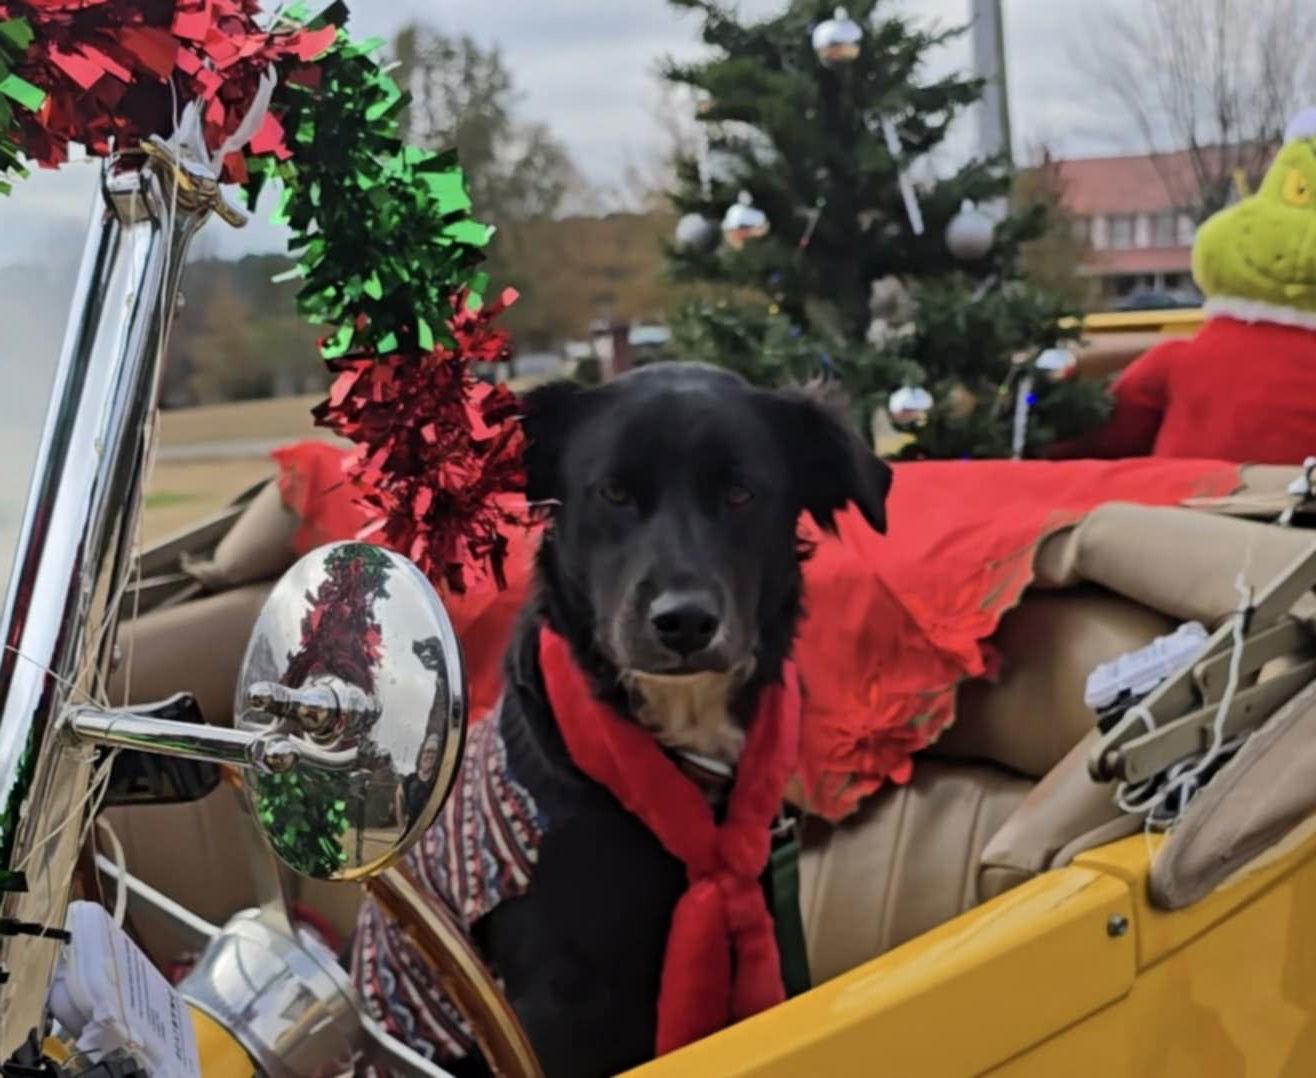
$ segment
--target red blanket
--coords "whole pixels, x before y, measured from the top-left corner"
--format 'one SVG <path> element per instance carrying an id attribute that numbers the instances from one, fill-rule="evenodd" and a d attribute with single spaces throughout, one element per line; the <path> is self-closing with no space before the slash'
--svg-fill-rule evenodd
<path id="1" fill-rule="evenodd" d="M 914 752 L 932 743 L 953 720 L 956 688 L 962 680 L 992 674 L 994 657 L 988 640 L 1032 579 L 1034 550 L 1049 535 L 1076 522 L 1101 503 L 1121 501 L 1170 506 L 1191 497 L 1227 495 L 1239 486 L 1238 465 L 1194 460 L 1136 459 L 1068 462 L 954 461 L 898 464 L 888 510 L 890 535 L 878 537 L 853 510 L 841 515 L 838 539 L 820 535 L 806 521 L 805 534 L 818 542 L 816 554 L 805 566 L 807 612 L 795 650 L 806 699 L 802 760 L 795 792 L 811 809 L 832 819 L 841 819 L 886 781 L 908 782 Z M 480 717 L 495 705 L 500 689 L 501 657 L 529 585 L 537 536 L 528 529 L 512 537 L 507 589 L 500 593 L 489 579 L 475 582 L 464 595 L 443 594 L 467 659 L 472 716 Z M 338 471 L 343 451 L 320 443 L 304 443 L 276 451 L 285 501 L 302 519 L 297 552 L 354 535 L 366 521 Z"/>

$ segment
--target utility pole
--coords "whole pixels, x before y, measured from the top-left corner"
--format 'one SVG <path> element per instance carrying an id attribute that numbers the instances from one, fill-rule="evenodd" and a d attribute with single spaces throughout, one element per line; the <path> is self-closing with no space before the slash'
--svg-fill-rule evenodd
<path id="1" fill-rule="evenodd" d="M 975 71 L 986 83 L 979 114 L 979 151 L 983 157 L 1003 155 L 1008 162 L 1013 162 L 1002 10 L 1002 0 L 970 0 Z"/>

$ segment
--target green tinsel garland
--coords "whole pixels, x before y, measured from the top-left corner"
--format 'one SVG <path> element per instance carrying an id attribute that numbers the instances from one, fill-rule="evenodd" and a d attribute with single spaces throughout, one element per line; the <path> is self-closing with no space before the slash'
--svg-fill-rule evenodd
<path id="1" fill-rule="evenodd" d="M 421 356 L 440 346 L 455 345 L 449 324 L 457 296 L 465 295 L 469 306 L 478 307 L 489 282 L 477 268 L 493 229 L 472 219 L 465 179 L 454 152 L 437 154 L 401 143 L 398 120 L 405 96 L 371 57 L 382 41 L 355 43 L 340 28 L 335 44 L 310 67 L 285 73 L 270 108 L 282 130 L 282 145 L 248 156 L 247 200 L 253 206 L 270 179 L 282 187 L 275 222 L 289 226 L 298 265 L 291 275 L 303 279 L 298 310 L 314 324 L 332 328 L 320 347 L 325 360 Z M 347 861 L 341 843 L 351 824 L 336 781 L 306 772 L 260 777 L 254 785 L 258 814 L 286 863 L 302 873 L 321 877 L 335 874 Z M 342 26 L 347 10 L 339 3 L 308 24 Z"/>
<path id="2" fill-rule="evenodd" d="M 335 327 L 321 348 L 325 359 L 429 350 L 452 341 L 447 324 L 453 313 L 453 295 L 464 291 L 477 306 L 487 286 L 487 276 L 476 269 L 494 230 L 470 217 L 471 204 L 455 152 L 435 153 L 401 143 L 397 118 L 406 101 L 403 93 L 370 56 L 384 43 L 378 39 L 354 44 L 341 29 L 333 47 L 309 67 L 283 78 L 271 104 L 291 156 L 281 160 L 273 153 L 249 156 L 247 195 L 253 205 L 267 179 L 278 179 L 283 191 L 275 221 L 291 227 L 298 266 L 292 273 L 305 281 L 298 298 L 300 312 L 315 324 Z M 309 25 L 342 25 L 347 9 L 337 3 Z"/>
<path id="3" fill-rule="evenodd" d="M 315 878 L 332 878 L 346 864 L 348 857 L 341 840 L 350 827 L 347 802 L 342 799 L 342 775 L 302 769 L 284 774 L 257 775 L 252 785 L 258 819 L 282 860 L 297 872 Z"/>

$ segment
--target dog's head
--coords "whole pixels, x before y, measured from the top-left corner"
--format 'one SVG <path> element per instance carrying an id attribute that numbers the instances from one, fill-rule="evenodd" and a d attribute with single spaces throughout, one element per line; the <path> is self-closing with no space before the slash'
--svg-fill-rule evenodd
<path id="1" fill-rule="evenodd" d="M 890 470 L 868 450 L 835 411 L 803 393 L 760 391 L 728 372 L 694 364 L 659 364 L 639 369 L 607 385 L 587 389 L 571 383 L 553 383 L 531 392 L 526 399 L 528 497 L 552 507 L 552 521 L 541 555 L 541 576 L 550 615 L 565 632 L 622 675 L 770 674 L 789 651 L 800 606 L 800 555 L 796 526 L 802 511 L 830 530 L 837 511 L 852 501 L 875 529 L 882 530 Z"/>

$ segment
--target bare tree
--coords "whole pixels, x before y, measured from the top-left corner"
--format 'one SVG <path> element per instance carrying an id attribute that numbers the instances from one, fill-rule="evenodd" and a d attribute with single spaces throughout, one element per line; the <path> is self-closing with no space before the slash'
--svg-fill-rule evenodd
<path id="1" fill-rule="evenodd" d="M 411 142 L 437 149 L 457 148 L 478 219 L 497 226 L 486 267 L 496 285 L 516 286 L 522 297 L 501 322 L 512 330 L 519 345 L 548 344 L 565 332 L 559 312 L 547 301 L 550 283 L 528 272 L 535 252 L 529 248 L 530 236 L 545 231 L 540 226 L 568 214 L 589 213 L 595 208 L 594 194 L 561 141 L 543 124 L 530 121 L 520 115 L 525 96 L 516 88 L 514 75 L 498 47 L 485 47 L 468 36 L 454 36 L 425 25 L 409 25 L 395 37 L 392 50 L 399 66 L 393 78 L 412 95 L 401 118 L 401 127 Z"/>
<path id="2" fill-rule="evenodd" d="M 524 100 L 498 47 L 483 47 L 467 36 L 453 37 L 426 26 L 409 25 L 397 35 L 392 46 L 399 68 L 393 77 L 413 95 L 401 118 L 404 131 L 414 143 L 441 149 L 455 147 L 459 152 L 478 215 L 504 229 L 525 220 L 554 216 L 584 182 L 563 145 L 543 124 L 524 121 L 516 114 Z"/>
<path id="3" fill-rule="evenodd" d="M 1041 204 L 1048 212 L 1048 226 L 1044 232 L 1021 247 L 1021 263 L 1030 278 L 1056 290 L 1075 303 L 1085 306 L 1091 299 L 1091 279 L 1080 275 L 1079 268 L 1088 252 L 1088 241 L 1075 232 L 1073 219 L 1065 209 L 1066 181 L 1055 157 L 1045 143 L 1037 143 L 1026 150 L 1024 160 L 1031 163 L 1015 172 L 1012 200 L 1020 209 Z"/>
<path id="4" fill-rule="evenodd" d="M 1142 149 L 1151 154 L 1176 206 L 1200 221 L 1229 203 L 1238 176 L 1254 181 L 1265 169 L 1293 112 L 1310 101 L 1316 68 L 1316 4 L 1311 0 L 1144 0 L 1118 11 L 1110 1 L 1090 12 L 1082 44 L 1072 49 L 1075 65 L 1100 96 L 1099 106 L 1112 106 L 1123 131 L 1131 127 Z M 1186 153 L 1188 168 L 1183 167 L 1175 151 Z"/>
<path id="5" fill-rule="evenodd" d="M 695 155 L 698 149 L 699 130 L 693 115 L 694 104 L 689 94 L 681 92 L 667 83 L 659 82 L 648 110 L 652 136 L 640 150 L 628 149 L 624 156 L 625 163 L 618 182 L 599 192 L 606 212 L 667 214 L 672 210 L 667 192 L 675 181 L 677 160 Z"/>

